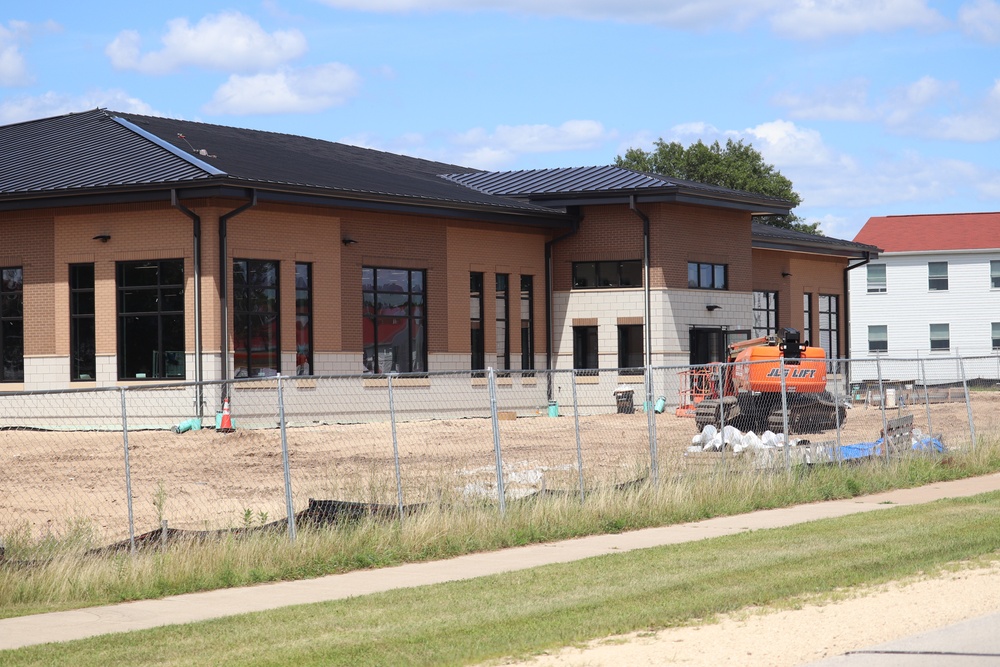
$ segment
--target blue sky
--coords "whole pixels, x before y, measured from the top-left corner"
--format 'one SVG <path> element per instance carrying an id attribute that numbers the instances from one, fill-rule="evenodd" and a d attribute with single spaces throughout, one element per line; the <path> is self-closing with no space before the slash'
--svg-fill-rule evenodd
<path id="1" fill-rule="evenodd" d="M 141 3 L 110 0 L 95 4 L 64 1 L 8 4 L 0 15 L 0 125 L 99 107 L 323 138 L 474 167 L 500 170 L 609 164 L 629 147 L 651 148 L 656 138 L 683 142 L 744 139 L 791 180 L 804 201 L 796 212 L 810 221 L 820 221 L 825 234 L 850 240 L 872 215 L 1000 210 L 1000 0 L 274 0 L 234 3 L 211 0 Z"/>

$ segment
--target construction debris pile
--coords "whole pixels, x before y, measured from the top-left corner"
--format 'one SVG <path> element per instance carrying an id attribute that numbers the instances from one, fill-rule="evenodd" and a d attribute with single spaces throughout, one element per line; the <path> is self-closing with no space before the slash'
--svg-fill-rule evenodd
<path id="1" fill-rule="evenodd" d="M 752 430 L 744 433 L 732 425 L 725 425 L 720 433 L 715 425 L 709 424 L 704 426 L 701 432 L 692 438 L 692 444 L 688 449 L 688 453 L 701 452 L 719 452 L 725 449 L 737 454 L 746 451 L 758 452 L 783 448 L 785 444 L 784 434 L 766 430 L 759 436 Z M 808 445 L 808 440 L 796 439 L 792 438 L 788 444 L 793 447 L 797 446 L 801 442 Z"/>

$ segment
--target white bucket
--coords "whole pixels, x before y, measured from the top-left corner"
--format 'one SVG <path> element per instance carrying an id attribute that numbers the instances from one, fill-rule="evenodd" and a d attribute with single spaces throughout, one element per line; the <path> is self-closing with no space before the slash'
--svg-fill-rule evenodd
<path id="1" fill-rule="evenodd" d="M 891 408 L 896 407 L 896 390 L 893 388 L 887 388 L 886 391 L 886 406 L 884 407 Z"/>

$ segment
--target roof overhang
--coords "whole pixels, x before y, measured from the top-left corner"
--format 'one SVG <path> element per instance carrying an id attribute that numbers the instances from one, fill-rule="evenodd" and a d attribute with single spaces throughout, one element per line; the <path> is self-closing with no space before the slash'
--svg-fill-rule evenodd
<path id="1" fill-rule="evenodd" d="M 874 247 L 866 248 L 861 247 L 853 248 L 849 246 L 836 244 L 825 244 L 821 242 L 798 241 L 783 239 L 768 239 L 752 236 L 752 249 L 759 249 L 812 254 L 828 256 L 843 257 L 851 259 L 876 259 L 879 255 L 879 249 Z"/>
<path id="2" fill-rule="evenodd" d="M 764 202 L 755 199 L 724 196 L 710 193 L 672 187 L 669 191 L 638 192 L 634 190 L 614 192 L 603 191 L 592 194 L 581 193 L 542 195 L 532 195 L 528 200 L 536 204 L 549 207 L 591 206 L 600 205 L 639 203 L 667 203 L 697 205 L 746 211 L 754 215 L 786 215 L 790 213 L 792 206 L 776 203 Z"/>

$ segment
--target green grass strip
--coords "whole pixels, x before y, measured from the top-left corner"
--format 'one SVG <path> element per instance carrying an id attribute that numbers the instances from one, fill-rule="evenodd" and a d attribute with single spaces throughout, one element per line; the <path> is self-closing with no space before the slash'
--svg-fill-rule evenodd
<path id="1" fill-rule="evenodd" d="M 1000 493 L 861 514 L 782 528 L 608 556 L 467 581 L 396 591 L 329 603 L 301 606 L 201 623 L 1 652 L 0 665 L 206 665 L 456 665 L 476 663 L 511 655 L 522 656 L 613 634 L 673 627 L 751 606 L 792 604 L 803 597 L 828 596 L 845 587 L 873 584 L 941 570 L 951 563 L 993 556 L 1000 548 Z"/>

